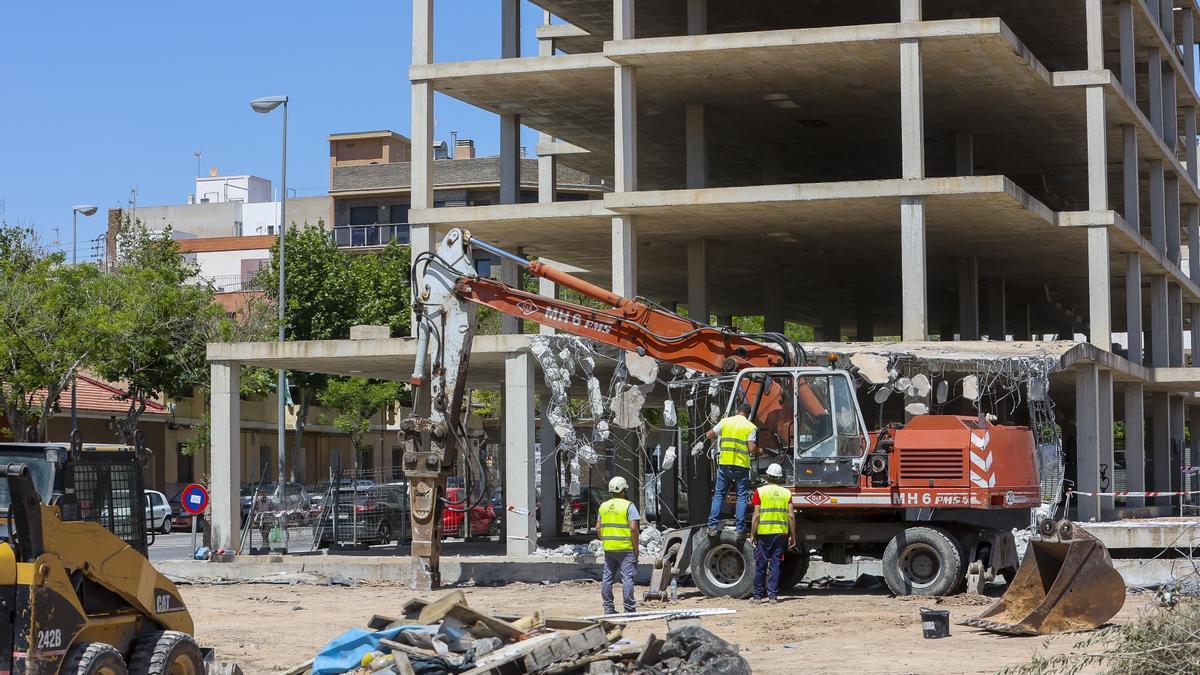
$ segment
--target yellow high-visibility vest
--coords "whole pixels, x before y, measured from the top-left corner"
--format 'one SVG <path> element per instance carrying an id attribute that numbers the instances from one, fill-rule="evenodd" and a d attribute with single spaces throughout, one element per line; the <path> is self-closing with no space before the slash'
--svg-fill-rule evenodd
<path id="1" fill-rule="evenodd" d="M 631 530 L 628 514 L 631 502 L 621 498 L 612 498 L 601 505 L 599 509 L 600 529 L 598 534 L 605 551 L 611 551 L 616 552 L 633 550 L 633 544 L 631 540 Z"/>
<path id="2" fill-rule="evenodd" d="M 759 499 L 759 519 L 756 534 L 761 535 L 784 534 L 789 532 L 788 505 L 792 496 L 790 490 L 781 486 L 773 484 L 769 484 L 758 488 L 757 492 Z"/>
<path id="3" fill-rule="evenodd" d="M 757 431 L 756 425 L 745 417 L 736 415 L 724 419 L 721 423 L 718 464 L 746 468 L 750 468 L 751 458 L 748 445 L 754 438 Z"/>

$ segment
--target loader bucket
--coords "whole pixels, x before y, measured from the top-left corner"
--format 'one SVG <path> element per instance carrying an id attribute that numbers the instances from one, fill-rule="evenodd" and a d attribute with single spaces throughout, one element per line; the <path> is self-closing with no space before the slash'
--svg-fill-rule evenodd
<path id="1" fill-rule="evenodd" d="M 1126 593 L 1124 580 L 1113 567 L 1106 547 L 1096 538 L 1069 522 L 1044 521 L 1038 527 L 1043 539 L 1031 541 L 1017 574 L 1002 597 L 981 614 L 962 623 L 997 632 L 1018 635 L 1038 635 L 1094 629 L 1108 621 L 1122 608 Z"/>

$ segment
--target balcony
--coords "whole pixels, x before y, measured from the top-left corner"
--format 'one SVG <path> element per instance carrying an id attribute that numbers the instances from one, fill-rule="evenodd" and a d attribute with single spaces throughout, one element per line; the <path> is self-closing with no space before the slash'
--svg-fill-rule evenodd
<path id="1" fill-rule="evenodd" d="M 193 278 L 193 283 L 200 285 L 206 285 L 212 288 L 216 293 L 228 293 L 262 291 L 263 289 L 253 274 L 243 275 L 221 275 L 208 277 L 200 276 Z"/>
<path id="2" fill-rule="evenodd" d="M 345 248 L 376 247 L 385 246 L 393 241 L 403 244 L 409 244 L 409 226 L 406 222 L 396 224 L 381 224 L 338 226 L 333 228 L 333 235 L 336 246 Z"/>

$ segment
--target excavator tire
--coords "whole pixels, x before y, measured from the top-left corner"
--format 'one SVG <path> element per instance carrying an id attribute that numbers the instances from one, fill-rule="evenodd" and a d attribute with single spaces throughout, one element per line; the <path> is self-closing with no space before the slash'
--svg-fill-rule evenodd
<path id="1" fill-rule="evenodd" d="M 810 557 L 807 548 L 802 543 L 800 548 L 787 550 L 780 572 L 779 591 L 784 592 L 793 590 L 804 578 L 808 570 Z"/>
<path id="2" fill-rule="evenodd" d="M 147 634 L 140 639 L 135 647 L 130 663 L 130 674 L 135 675 L 204 675 L 205 671 L 203 658 L 200 648 L 190 635 L 176 631 L 161 631 Z"/>
<path id="3" fill-rule="evenodd" d="M 896 535 L 885 548 L 882 563 L 884 579 L 891 591 L 899 596 L 917 595 L 930 596 L 942 596 L 952 594 L 964 579 L 967 563 L 961 548 L 954 537 L 944 530 L 934 527 L 910 527 Z"/>
<path id="4" fill-rule="evenodd" d="M 743 599 L 752 596 L 754 581 L 754 558 L 753 549 L 745 538 L 739 538 L 735 532 L 722 529 L 718 537 L 709 537 L 704 532 L 697 533 L 691 563 L 693 581 L 698 589 L 709 597 L 729 597 Z"/>
<path id="5" fill-rule="evenodd" d="M 63 673 L 70 675 L 127 675 L 128 671 L 125 661 L 120 652 L 110 645 L 98 642 L 86 642 L 78 644 L 71 648 L 63 667 Z"/>

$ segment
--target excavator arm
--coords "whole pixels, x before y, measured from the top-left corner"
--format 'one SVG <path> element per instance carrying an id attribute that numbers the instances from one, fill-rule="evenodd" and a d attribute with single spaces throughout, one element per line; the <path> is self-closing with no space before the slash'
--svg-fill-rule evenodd
<path id="1" fill-rule="evenodd" d="M 531 261 L 474 238 L 468 230 L 455 228 L 447 233 L 435 251 L 421 253 L 413 261 L 412 290 L 418 341 L 417 361 L 411 379 L 414 389 L 415 413 L 401 423 L 402 432 L 413 444 L 404 457 L 404 467 L 410 483 L 413 524 L 413 554 L 424 573 L 421 583 L 435 588 L 440 581 L 437 571 L 441 533 L 440 509 L 462 507 L 445 499 L 444 477 L 464 449 L 481 441 L 470 439 L 463 423 L 463 400 L 477 305 L 679 366 L 708 374 L 734 373 L 752 367 L 804 366 L 804 351 L 781 334 L 745 335 L 729 329 L 709 326 L 641 300 L 621 296 L 538 261 Z M 475 248 L 523 267 L 534 277 L 544 278 L 608 306 L 600 309 L 532 294 L 477 274 L 472 253 Z M 756 418 L 777 438 L 790 439 L 794 415 L 788 398 L 779 383 L 743 380 L 743 397 L 758 401 Z M 805 383 L 797 394 L 803 410 L 815 415 L 825 414 L 824 406 Z"/>

